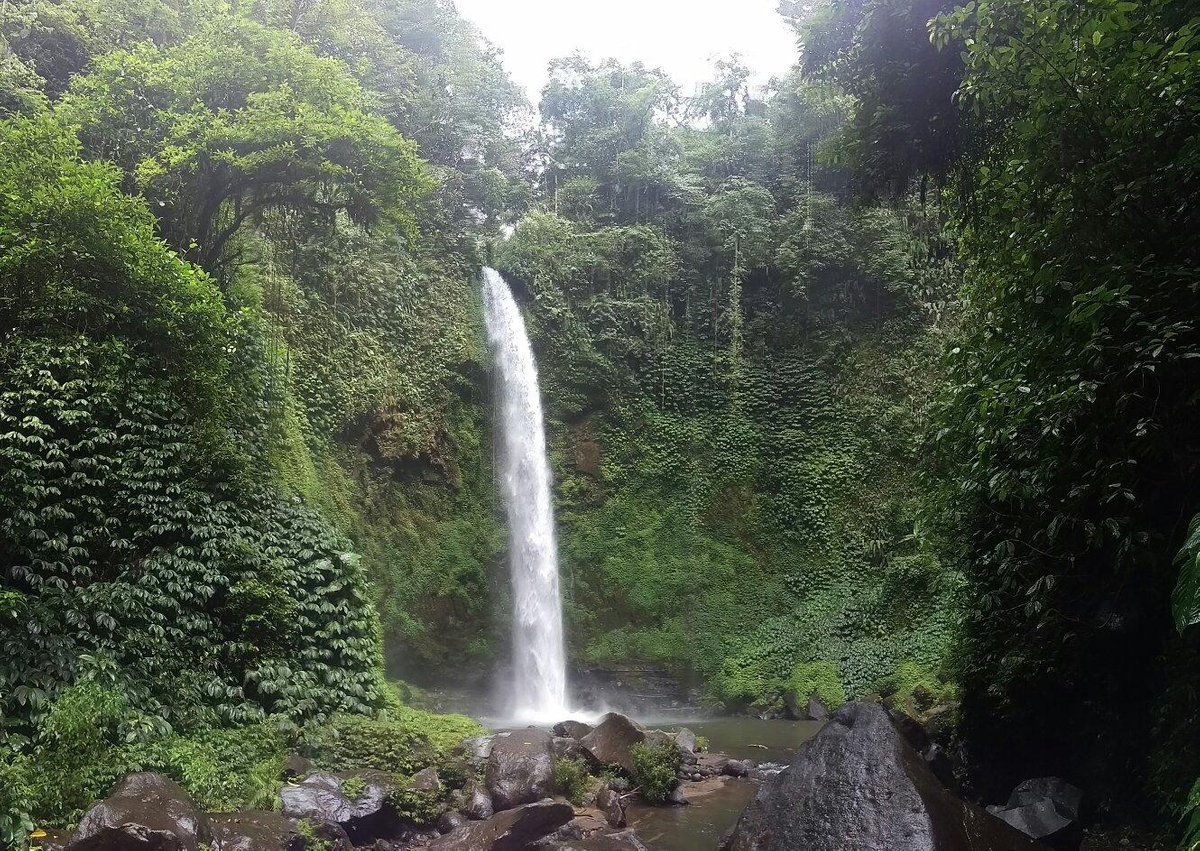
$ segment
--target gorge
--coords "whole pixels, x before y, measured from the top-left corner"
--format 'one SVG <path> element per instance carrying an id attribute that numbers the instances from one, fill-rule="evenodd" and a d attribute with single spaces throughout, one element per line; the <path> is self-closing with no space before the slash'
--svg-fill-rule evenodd
<path id="1" fill-rule="evenodd" d="M 821 0 L 815 3 L 660 3 L 575 29 L 584 46 L 610 32 L 642 35 L 668 6 L 679 22 L 641 62 L 560 43 L 536 93 L 513 82 L 514 62 L 448 0 L 8 0 L 0 15 L 0 850 L 126 842 L 103 818 L 140 797 L 171 803 L 205 834 L 162 840 L 185 851 L 239 847 L 252 821 L 270 851 L 386 851 L 458 841 L 715 847 L 749 802 L 743 844 L 801 798 L 844 829 L 843 800 L 921 802 L 955 836 L 977 822 L 1089 851 L 1193 848 L 1200 840 L 1200 729 L 1195 722 L 1200 632 L 1200 395 L 1200 177 L 1200 4 L 1195 0 Z M 700 61 L 693 23 L 730 36 L 766 4 L 771 30 L 794 42 L 794 64 L 771 80 L 755 72 L 765 54 L 716 57 L 705 80 L 670 76 L 673 54 Z M 906 816 L 880 805 L 854 851 L 873 851 Z M 544 36 L 532 0 L 512 0 L 511 17 Z M 839 841 L 838 828 L 789 823 L 806 842 Z M 585 4 L 557 4 L 553 19 L 604 11 Z"/>

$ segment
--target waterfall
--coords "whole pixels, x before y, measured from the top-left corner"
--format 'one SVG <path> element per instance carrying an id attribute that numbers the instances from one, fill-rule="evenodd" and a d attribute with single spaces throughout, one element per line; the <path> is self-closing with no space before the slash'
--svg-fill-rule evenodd
<path id="1" fill-rule="evenodd" d="M 565 658 L 555 530 L 551 498 L 551 477 L 546 451 L 543 418 L 536 367 L 521 313 L 504 278 L 493 269 L 484 268 L 482 287 L 487 334 L 495 359 L 499 422 L 503 443 L 500 471 L 510 538 L 510 565 L 514 603 L 512 717 L 530 720 L 557 721 L 567 717 Z"/>

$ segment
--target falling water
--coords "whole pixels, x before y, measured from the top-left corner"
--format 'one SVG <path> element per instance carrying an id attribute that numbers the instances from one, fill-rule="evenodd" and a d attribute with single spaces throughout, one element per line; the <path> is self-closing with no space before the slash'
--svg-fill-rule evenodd
<path id="1" fill-rule="evenodd" d="M 567 715 L 565 661 L 556 541 L 550 491 L 551 478 L 547 457 L 536 366 L 521 314 L 506 282 L 498 272 L 487 267 L 483 271 L 483 301 L 488 338 L 495 356 L 500 426 L 503 438 L 501 467 L 503 496 L 509 523 L 514 615 L 513 643 L 514 647 L 513 716 L 530 720 L 560 720 Z"/>

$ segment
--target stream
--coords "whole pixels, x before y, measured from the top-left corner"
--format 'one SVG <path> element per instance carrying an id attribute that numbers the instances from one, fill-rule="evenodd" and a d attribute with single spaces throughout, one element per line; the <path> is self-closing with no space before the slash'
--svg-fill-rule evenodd
<path id="1" fill-rule="evenodd" d="M 629 823 L 652 851 L 703 851 L 716 848 L 719 837 L 733 825 L 758 788 L 758 783 L 749 779 L 731 780 L 712 793 L 689 797 L 690 805 L 655 807 L 639 804 L 630 805 L 628 812 Z M 711 751 L 739 759 L 749 759 L 756 763 L 771 762 L 790 763 L 800 745 L 815 734 L 823 725 L 819 722 L 766 721 L 753 718 L 729 717 L 671 723 L 663 726 L 669 729 L 685 726 L 700 736 L 708 736 Z"/>

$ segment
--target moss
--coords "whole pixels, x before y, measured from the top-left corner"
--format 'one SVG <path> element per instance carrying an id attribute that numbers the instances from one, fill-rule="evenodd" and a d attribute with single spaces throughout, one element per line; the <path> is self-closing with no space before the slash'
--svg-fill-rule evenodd
<path id="1" fill-rule="evenodd" d="M 836 709 L 846 702 L 847 696 L 839 676 L 836 665 L 831 662 L 812 662 L 796 665 L 787 681 L 786 689 L 802 704 L 814 695 L 830 710 Z"/>
<path id="2" fill-rule="evenodd" d="M 939 703 L 955 699 L 958 691 L 954 685 L 944 682 L 937 676 L 915 661 L 906 661 L 901 663 L 893 673 L 878 683 L 878 691 L 881 696 L 905 704 L 909 704 L 918 711 L 924 711 Z"/>

